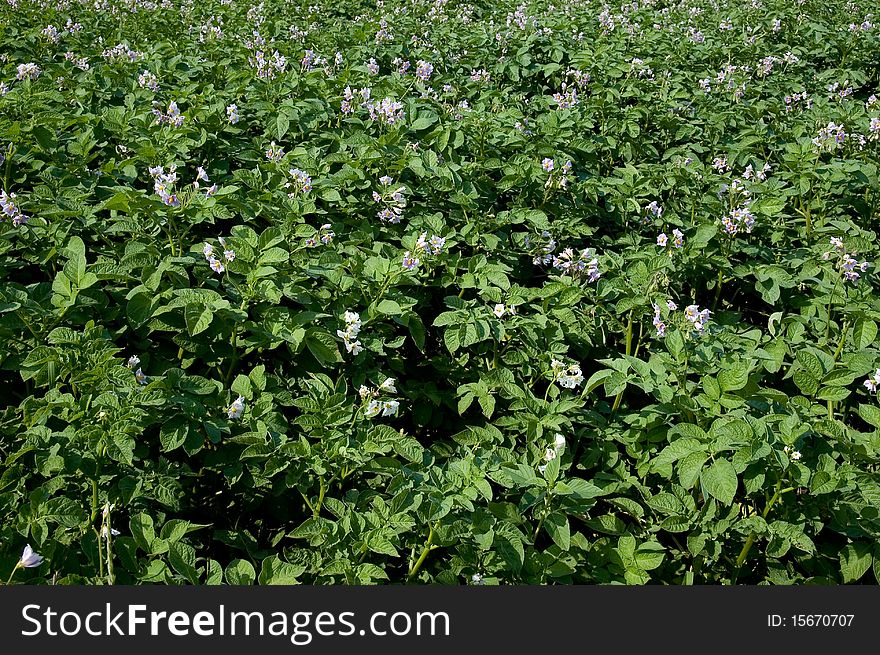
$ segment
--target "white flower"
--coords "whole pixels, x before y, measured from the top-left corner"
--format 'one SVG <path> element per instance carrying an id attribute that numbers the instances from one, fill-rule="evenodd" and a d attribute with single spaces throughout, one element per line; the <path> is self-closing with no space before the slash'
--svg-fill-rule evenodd
<path id="1" fill-rule="evenodd" d="M 16 566 L 19 568 L 33 568 L 38 566 L 43 562 L 43 558 L 38 553 L 34 552 L 29 544 L 24 548 L 20 559 Z"/>
<path id="2" fill-rule="evenodd" d="M 370 418 L 374 417 L 378 415 L 382 408 L 382 403 L 376 400 L 371 400 L 364 412 L 365 417 Z"/>
<path id="3" fill-rule="evenodd" d="M 371 394 L 370 390 L 367 386 L 363 385 L 361 385 L 359 389 L 359 394 L 361 398 L 361 399 L 365 399 Z"/>
<path id="4" fill-rule="evenodd" d="M 565 447 L 565 439 L 563 435 L 557 432 L 554 437 L 554 443 L 552 447 L 546 448 L 543 458 L 545 463 L 538 466 L 538 470 L 542 473 L 545 471 L 548 463 L 560 457 Z"/>
<path id="5" fill-rule="evenodd" d="M 380 385 L 379 389 L 387 392 L 392 394 L 397 393 L 395 385 L 395 378 L 386 378 Z"/>
<path id="6" fill-rule="evenodd" d="M 237 399 L 233 402 L 227 410 L 228 418 L 231 419 L 236 419 L 240 418 L 243 413 L 244 409 L 244 399 L 240 394 Z"/>
<path id="7" fill-rule="evenodd" d="M 493 313 L 499 319 L 503 317 L 505 313 L 505 304 L 499 303 L 494 306 Z"/>
<path id="8" fill-rule="evenodd" d="M 382 416 L 391 416 L 396 414 L 399 408 L 399 402 L 395 400 L 388 401 L 384 401 L 382 404 Z"/>
<path id="9" fill-rule="evenodd" d="M 147 377 L 139 367 L 135 372 L 135 377 L 137 382 L 141 385 L 147 385 Z"/>

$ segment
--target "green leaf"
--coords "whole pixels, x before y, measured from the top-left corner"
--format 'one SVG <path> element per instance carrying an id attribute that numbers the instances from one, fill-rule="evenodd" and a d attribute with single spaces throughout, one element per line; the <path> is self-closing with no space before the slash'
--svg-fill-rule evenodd
<path id="1" fill-rule="evenodd" d="M 858 409 L 858 413 L 861 418 L 871 425 L 877 428 L 880 428 L 880 408 L 874 405 L 860 404 Z"/>
<path id="2" fill-rule="evenodd" d="M 205 331 L 210 325 L 214 317 L 213 311 L 203 304 L 194 303 L 190 304 L 185 307 L 185 319 L 188 331 L 191 336 L 195 336 Z"/>
<path id="3" fill-rule="evenodd" d="M 178 573 L 186 578 L 191 584 L 195 585 L 199 584 L 199 574 L 196 568 L 196 553 L 194 548 L 186 543 L 179 542 L 169 544 L 168 555 L 168 560 L 174 570 Z"/>
<path id="4" fill-rule="evenodd" d="M 544 526 L 547 532 L 559 548 L 566 552 L 570 549 L 571 542 L 570 529 L 568 517 L 559 512 L 555 512 L 548 515 L 544 522 Z"/>
<path id="5" fill-rule="evenodd" d="M 686 489 L 691 489 L 699 479 L 703 466 L 708 458 L 708 454 L 704 451 L 693 452 L 680 460 L 678 467 L 679 483 Z"/>
<path id="6" fill-rule="evenodd" d="M 878 330 L 877 324 L 873 320 L 862 317 L 857 320 L 853 329 L 853 345 L 857 350 L 861 350 L 870 347 L 873 343 L 877 336 Z"/>
<path id="7" fill-rule="evenodd" d="M 289 129 L 290 123 L 288 116 L 284 113 L 279 113 L 276 119 L 276 126 L 275 135 L 277 140 L 279 141 L 283 139 Z"/>
<path id="8" fill-rule="evenodd" d="M 225 578 L 227 583 L 231 585 L 252 585 L 256 578 L 256 573 L 252 564 L 248 561 L 239 559 L 235 559 L 229 563 L 224 573 Z"/>
<path id="9" fill-rule="evenodd" d="M 306 567 L 300 566 L 296 566 L 280 559 L 276 554 L 263 560 L 262 567 L 259 577 L 259 583 L 262 585 L 288 585 L 299 584 L 298 578 L 304 571 Z"/>
<path id="10" fill-rule="evenodd" d="M 320 363 L 325 365 L 337 363 L 343 361 L 337 345 L 332 335 L 327 332 L 316 328 L 308 330 L 305 340 L 306 345 L 310 351 Z"/>
<path id="11" fill-rule="evenodd" d="M 793 376 L 793 379 L 796 385 L 805 396 L 814 396 L 818 390 L 819 383 L 818 379 L 814 377 L 805 370 L 796 370 Z"/>
<path id="12" fill-rule="evenodd" d="M 705 446 L 701 441 L 691 438 L 681 438 L 674 441 L 663 449 L 652 462 L 652 469 L 656 471 L 661 467 L 672 463 L 697 451 L 705 451 Z"/>
<path id="13" fill-rule="evenodd" d="M 871 567 L 873 559 L 870 545 L 862 542 L 857 542 L 848 545 L 841 550 L 839 554 L 840 569 L 844 583 L 854 582 L 859 580 Z"/>
<path id="14" fill-rule="evenodd" d="M 166 452 L 174 450 L 184 444 L 188 435 L 189 429 L 188 419 L 183 416 L 175 416 L 164 423 L 160 430 L 160 439 L 162 450 Z"/>
<path id="15" fill-rule="evenodd" d="M 731 462 L 725 459 L 717 459 L 711 466 L 701 472 L 700 478 L 702 485 L 707 492 L 724 504 L 728 505 L 732 503 L 734 497 L 738 486 L 738 480 L 736 472 Z"/>
<path id="16" fill-rule="evenodd" d="M 718 375 L 718 383 L 722 391 L 727 392 L 733 391 L 741 389 L 747 384 L 749 371 L 750 368 L 748 364 L 743 362 L 737 362 L 732 368 L 721 371 Z"/>
<path id="17" fill-rule="evenodd" d="M 411 124 L 411 129 L 415 131 L 426 129 L 437 121 L 437 116 L 430 116 L 422 114 Z"/>
<path id="18" fill-rule="evenodd" d="M 140 513 L 131 517 L 129 521 L 129 529 L 130 533 L 139 547 L 145 552 L 149 554 L 153 553 L 153 543 L 156 538 L 153 519 L 148 515 L 144 513 Z"/>
<path id="19" fill-rule="evenodd" d="M 822 379 L 824 375 L 824 370 L 818 357 L 814 354 L 805 350 L 798 350 L 796 354 L 796 359 L 803 369 L 809 376 L 818 381 Z"/>

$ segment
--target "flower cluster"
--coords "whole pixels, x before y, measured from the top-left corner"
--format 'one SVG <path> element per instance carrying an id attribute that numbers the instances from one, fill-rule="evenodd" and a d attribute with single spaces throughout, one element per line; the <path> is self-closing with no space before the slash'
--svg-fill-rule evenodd
<path id="1" fill-rule="evenodd" d="M 25 80 L 35 80 L 41 74 L 41 70 L 37 64 L 31 62 L 18 65 L 17 70 L 16 79 L 20 81 Z"/>
<path id="2" fill-rule="evenodd" d="M 157 124 L 168 124 L 178 128 L 182 126 L 186 117 L 181 114 L 180 110 L 176 102 L 172 100 L 169 104 L 166 112 L 162 113 L 159 109 L 153 108 L 153 113 L 157 118 Z"/>
<path id="3" fill-rule="evenodd" d="M 71 51 L 67 51 L 64 55 L 65 60 L 73 63 L 78 68 L 81 70 L 86 71 L 90 69 L 89 61 L 87 57 L 78 57 Z M 60 85 L 64 78 L 60 77 L 56 80 Z"/>
<path id="4" fill-rule="evenodd" d="M 826 152 L 831 152 L 839 148 L 844 144 L 846 137 L 845 129 L 843 125 L 838 125 L 833 122 L 829 122 L 827 126 L 821 129 L 816 137 L 812 139 L 812 143 L 821 151 Z"/>
<path id="5" fill-rule="evenodd" d="M 683 246 L 684 235 L 682 231 L 675 227 L 672 232 L 673 239 L 672 240 L 672 245 L 677 249 L 682 248 Z M 665 248 L 669 243 L 669 238 L 665 232 L 662 232 L 657 236 L 656 241 L 657 245 Z"/>
<path id="6" fill-rule="evenodd" d="M 470 80 L 474 82 L 480 82 L 487 83 L 491 80 L 490 74 L 487 70 L 483 69 L 473 69 L 470 74 Z"/>
<path id="7" fill-rule="evenodd" d="M 429 240 L 427 237 L 427 232 L 422 232 L 419 237 L 415 245 L 415 250 L 424 252 L 429 255 L 437 255 L 442 253 L 444 246 L 445 248 L 446 239 L 438 235 L 431 236 Z"/>
<path id="8" fill-rule="evenodd" d="M 346 311 L 342 317 L 346 325 L 344 330 L 337 330 L 337 336 L 342 339 L 348 353 L 356 356 L 364 349 L 361 343 L 358 339 L 362 324 L 358 313 Z"/>
<path id="9" fill-rule="evenodd" d="M 144 70 L 138 75 L 138 85 L 142 88 L 146 88 L 154 92 L 159 90 L 158 78 L 155 75 L 148 71 Z"/>
<path id="10" fill-rule="evenodd" d="M 27 222 L 29 217 L 23 214 L 15 202 L 16 197 L 16 193 L 7 194 L 5 190 L 0 189 L 0 221 L 10 218 L 13 225 L 17 227 Z"/>
<path id="11" fill-rule="evenodd" d="M 806 109 L 810 109 L 812 106 L 812 99 L 809 98 L 807 92 L 803 91 L 804 92 L 789 94 L 784 97 L 785 109 L 786 113 L 790 113 L 794 109 L 803 103 L 803 105 Z"/>
<path id="12" fill-rule="evenodd" d="M 320 227 L 317 236 L 309 237 L 305 240 L 305 245 L 308 247 L 316 247 L 320 243 L 327 245 L 331 243 L 335 235 L 331 228 L 331 224 L 327 223 Z"/>
<path id="13" fill-rule="evenodd" d="M 369 75 L 374 76 L 378 75 L 379 71 L 379 66 L 375 58 L 371 57 L 368 62 L 365 63 L 365 68 L 366 66 Z"/>
<path id="14" fill-rule="evenodd" d="M 876 140 L 880 139 L 880 117 L 871 117 L 869 125 L 869 139 Z"/>
<path id="15" fill-rule="evenodd" d="M 535 257 L 534 264 L 550 264 L 562 273 L 575 277 L 579 275 L 585 275 L 590 282 L 596 282 L 601 276 L 599 269 L 599 261 L 593 248 L 586 248 L 576 254 L 573 248 L 566 248 L 558 254 L 551 254 L 555 246 L 555 241 L 551 240 L 544 249 L 545 251 L 552 246 L 551 250 L 542 257 Z"/>
<path id="16" fill-rule="evenodd" d="M 373 418 L 381 414 L 383 416 L 393 416 L 397 414 L 399 407 L 399 401 L 395 399 L 379 399 L 384 394 L 396 394 L 395 378 L 386 378 L 377 388 L 371 389 L 362 384 L 359 389 L 359 395 L 361 399 L 367 405 L 364 409 L 364 416 L 367 418 Z"/>
<path id="17" fill-rule="evenodd" d="M 256 69 L 257 75 L 260 79 L 270 80 L 274 79 L 280 74 L 285 72 L 287 65 L 287 59 L 276 50 L 274 52 L 271 58 L 267 58 L 262 50 L 258 50 L 254 52 L 254 57 L 251 61 L 251 65 Z"/>
<path id="18" fill-rule="evenodd" d="M 403 103 L 389 98 L 385 98 L 377 103 L 370 101 L 365 102 L 365 106 L 369 113 L 371 120 L 379 122 L 380 124 L 393 125 L 402 121 L 404 117 Z"/>
<path id="19" fill-rule="evenodd" d="M 51 43 L 57 44 L 60 39 L 60 34 L 56 27 L 50 24 L 42 30 L 41 29 L 41 34 L 47 38 Z"/>
<path id="20" fill-rule="evenodd" d="M 645 223 L 649 222 L 651 218 L 659 219 L 662 215 L 663 209 L 657 201 L 651 201 L 645 208 Z"/>
<path id="21" fill-rule="evenodd" d="M 214 247 L 210 243 L 205 243 L 202 252 L 211 269 L 221 275 L 226 269 L 225 265 L 219 258 L 215 257 Z M 226 247 L 226 243 L 224 237 L 218 237 L 218 241 L 223 248 L 223 258 L 227 263 L 234 261 L 236 255 L 234 251 Z"/>
<path id="22" fill-rule="evenodd" d="M 550 158 L 544 158 L 541 163 L 542 169 L 549 174 L 544 186 L 548 188 L 567 188 L 569 181 L 568 176 L 572 169 L 573 164 L 570 160 L 565 162 L 561 167 L 558 172 L 554 172 L 556 168 L 554 159 Z"/>
<path id="23" fill-rule="evenodd" d="M 377 203 L 381 203 L 385 206 L 376 214 L 381 221 L 393 224 L 398 224 L 402 220 L 403 210 L 407 205 L 406 200 L 403 194 L 407 187 L 400 186 L 393 190 L 390 188 L 393 180 L 390 176 L 386 175 L 378 179 L 382 187 L 382 192 L 373 191 L 373 200 Z"/>
<path id="24" fill-rule="evenodd" d="M 551 373 L 552 381 L 557 383 L 564 388 L 572 389 L 582 384 L 584 379 L 580 365 L 576 363 L 567 365 L 563 362 L 554 358 L 551 362 Z"/>
<path id="25" fill-rule="evenodd" d="M 752 180 L 765 181 L 768 173 L 770 172 L 771 168 L 770 163 L 765 163 L 759 171 L 755 171 L 752 164 L 748 164 L 745 168 L 742 175 L 743 178 L 750 181 Z"/>
<path id="26" fill-rule="evenodd" d="M 270 162 L 277 163 L 281 161 L 286 154 L 282 147 L 277 145 L 272 141 L 269 147 L 265 152 L 265 156 Z"/>
<path id="27" fill-rule="evenodd" d="M 652 323 L 657 331 L 657 336 L 662 338 L 665 334 L 666 330 L 666 324 L 662 321 L 661 307 L 654 302 L 652 305 L 654 312 Z"/>
<path id="28" fill-rule="evenodd" d="M 711 313 L 710 310 L 706 309 L 701 310 L 697 304 L 687 306 L 684 311 L 686 319 L 692 324 L 695 331 L 701 334 L 705 329 L 705 324 L 709 321 Z"/>
<path id="29" fill-rule="evenodd" d="M 557 105 L 557 109 L 563 110 L 572 108 L 578 105 L 577 89 L 575 88 L 568 89 L 567 84 L 563 81 L 560 91 L 553 94 L 553 100 Z"/>
<path id="30" fill-rule="evenodd" d="M 353 114 L 355 110 L 355 106 L 353 103 L 358 95 L 360 98 L 359 107 L 364 107 L 371 97 L 371 90 L 368 86 L 359 90 L 347 86 L 344 91 L 343 99 L 340 108 L 343 114 L 348 115 Z"/>
<path id="31" fill-rule="evenodd" d="M 102 55 L 105 59 L 126 60 L 130 62 L 135 62 L 143 56 L 143 53 L 132 49 L 127 45 L 121 43 L 111 48 L 103 50 Z"/>
<path id="32" fill-rule="evenodd" d="M 311 178 L 308 173 L 297 168 L 293 168 L 288 171 L 292 179 L 285 184 L 285 188 L 290 188 L 294 189 L 288 193 L 288 198 L 293 198 L 299 194 L 305 194 L 312 190 L 312 183 Z"/>
<path id="33" fill-rule="evenodd" d="M 129 369 L 133 370 L 135 378 L 138 384 L 142 385 L 146 385 L 148 381 L 147 376 L 145 375 L 140 367 L 140 359 L 136 354 L 128 358 L 127 365 Z"/>
<path id="34" fill-rule="evenodd" d="M 169 172 L 165 173 L 163 167 L 160 166 L 148 168 L 149 172 L 154 179 L 154 192 L 159 195 L 164 204 L 174 207 L 178 207 L 180 202 L 176 194 L 170 192 L 178 178 L 176 171 L 176 165 L 172 164 L 169 168 Z"/>
<path id="35" fill-rule="evenodd" d="M 830 243 L 838 257 L 838 263 L 840 271 L 844 278 L 849 282 L 856 283 L 860 278 L 862 273 L 866 272 L 870 265 L 867 261 L 863 261 L 859 262 L 855 257 L 855 253 L 848 253 L 842 239 L 838 237 L 830 237 Z M 822 258 L 826 261 L 830 259 L 832 252 L 828 251 L 823 254 Z"/>
<path id="36" fill-rule="evenodd" d="M 539 472 L 544 473 L 548 464 L 561 456 L 564 450 L 566 444 L 564 436 L 560 433 L 556 433 L 554 436 L 554 442 L 552 446 L 546 448 L 543 457 L 544 464 L 539 465 L 538 468 Z"/>
<path id="37" fill-rule="evenodd" d="M 422 81 L 427 82 L 430 78 L 434 70 L 434 66 L 431 64 L 422 60 L 419 60 L 416 67 L 415 76 Z"/>
<path id="38" fill-rule="evenodd" d="M 240 116 L 238 112 L 238 108 L 236 104 L 232 104 L 226 107 L 227 119 L 229 123 L 233 125 L 240 121 Z"/>
<path id="39" fill-rule="evenodd" d="M 494 316 L 499 319 L 503 318 L 507 314 L 509 314 L 514 317 L 517 313 L 515 305 L 506 305 L 502 303 L 498 303 L 494 305 L 492 312 Z"/>
<path id="40" fill-rule="evenodd" d="M 196 178 L 193 183 L 194 190 L 199 190 L 201 181 L 208 183 L 210 182 L 208 175 L 203 167 L 199 166 L 197 170 Z M 217 191 L 218 187 L 216 183 L 206 189 L 205 193 L 207 198 L 213 196 Z"/>
<path id="41" fill-rule="evenodd" d="M 755 218 L 747 205 L 742 207 L 733 209 L 729 214 L 722 217 L 721 221 L 726 233 L 730 235 L 735 235 L 741 231 L 745 231 L 747 233 L 751 233 L 755 223 Z"/>

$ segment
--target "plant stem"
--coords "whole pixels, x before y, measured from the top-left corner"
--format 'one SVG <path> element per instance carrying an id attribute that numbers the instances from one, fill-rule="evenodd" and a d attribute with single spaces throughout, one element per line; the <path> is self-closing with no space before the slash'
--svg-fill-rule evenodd
<path id="1" fill-rule="evenodd" d="M 433 525 L 429 524 L 429 532 L 428 537 L 419 558 L 411 568 L 407 577 L 407 581 L 411 580 L 416 574 L 422 565 L 430 550 L 434 534 Z"/>
<path id="2" fill-rule="evenodd" d="M 13 569 L 5 584 L 5 586 L 10 586 L 11 582 L 16 571 L 20 568 L 21 568 L 21 564 L 22 563 L 18 562 Z"/>
<path id="3" fill-rule="evenodd" d="M 736 569 L 730 583 L 735 584 L 741 567 L 745 560 L 756 538 L 756 535 L 753 531 L 748 538 L 736 561 Z M 782 480 L 779 480 L 776 486 L 775 493 L 768 502 L 762 514 L 762 518 L 766 519 L 774 504 L 778 501 L 782 494 L 794 489 L 796 487 L 790 487 L 782 490 Z"/>
<path id="4" fill-rule="evenodd" d="M 625 354 L 629 357 L 632 353 L 633 319 L 633 310 L 630 310 L 628 316 L 627 329 L 625 343 Z M 612 413 L 617 411 L 621 403 L 624 390 L 621 390 L 616 396 L 612 408 Z"/>

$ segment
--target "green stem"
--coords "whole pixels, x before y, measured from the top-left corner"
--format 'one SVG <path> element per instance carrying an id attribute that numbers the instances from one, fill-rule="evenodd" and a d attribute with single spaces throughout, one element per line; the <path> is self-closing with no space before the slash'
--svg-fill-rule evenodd
<path id="1" fill-rule="evenodd" d="M 318 516 L 322 508 L 323 502 L 327 488 L 322 477 L 319 480 L 320 487 L 319 490 L 319 495 L 316 503 L 313 509 L 313 513 L 314 517 Z"/>
<path id="2" fill-rule="evenodd" d="M 301 495 L 307 506 L 308 506 L 309 510 L 313 512 L 313 515 L 317 515 L 316 514 L 314 507 L 311 503 L 306 495 L 300 490 Z"/>
<path id="3" fill-rule="evenodd" d="M 846 320 L 843 325 L 841 331 L 841 336 L 836 349 L 833 356 L 833 361 L 836 362 L 842 350 L 845 341 L 846 335 L 849 325 L 849 320 Z"/>
<path id="4" fill-rule="evenodd" d="M 633 310 L 630 310 L 628 316 L 627 328 L 625 344 L 625 354 L 629 357 L 632 353 L 633 320 Z M 617 411 L 621 403 L 623 394 L 623 389 L 616 396 L 612 408 L 612 413 Z"/>
<path id="5" fill-rule="evenodd" d="M 106 546 L 107 568 L 108 580 L 110 585 L 115 584 L 115 575 L 113 566 L 112 549 L 112 528 L 109 513 L 106 522 Z"/>
<path id="6" fill-rule="evenodd" d="M 736 569 L 730 583 L 735 584 L 741 567 L 745 560 L 756 538 L 756 533 L 751 532 L 736 561 Z M 775 492 L 767 504 L 761 518 L 766 519 L 774 504 L 778 501 L 782 494 L 795 489 L 795 487 L 789 487 L 782 490 L 782 480 L 778 480 L 776 487 Z"/>
<path id="7" fill-rule="evenodd" d="M 829 338 L 830 332 L 830 328 L 832 316 L 832 306 L 833 300 L 839 286 L 842 277 L 839 273 L 836 282 L 829 299 L 826 311 L 827 315 L 827 319 L 825 331 L 825 337 L 826 343 Z"/>
<path id="8" fill-rule="evenodd" d="M 407 577 L 407 581 L 411 580 L 419 570 L 431 549 L 434 534 L 433 525 L 429 525 L 429 535 L 418 560 L 416 562 L 411 568 Z"/>
<path id="9" fill-rule="evenodd" d="M 10 586 L 11 582 L 16 571 L 20 568 L 21 568 L 21 562 L 19 561 L 15 566 L 12 571 L 5 584 L 5 586 Z"/>

